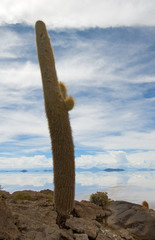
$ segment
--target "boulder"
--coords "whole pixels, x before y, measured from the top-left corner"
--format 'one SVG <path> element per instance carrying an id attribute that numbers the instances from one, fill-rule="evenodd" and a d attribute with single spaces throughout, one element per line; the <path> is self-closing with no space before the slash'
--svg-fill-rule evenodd
<path id="1" fill-rule="evenodd" d="M 10 210 L 3 199 L 1 195 L 0 197 L 0 239 L 11 240 L 17 240 L 19 235 L 18 229 L 17 228 L 15 224 L 15 220 Z"/>
<path id="2" fill-rule="evenodd" d="M 88 235 L 86 234 L 74 234 L 74 236 L 75 240 L 89 240 L 88 237 Z"/>
<path id="3" fill-rule="evenodd" d="M 116 229 L 125 229 L 129 232 L 134 236 L 143 240 L 143 239 L 148 240 L 155 240 L 155 217 L 151 214 L 150 214 L 149 210 L 140 205 L 127 202 L 123 201 L 114 201 L 109 207 L 112 213 L 107 219 L 107 223 L 109 227 Z"/>
<path id="4" fill-rule="evenodd" d="M 96 205 L 87 201 L 80 201 L 82 202 L 75 201 L 75 208 L 72 213 L 63 226 L 59 227 L 56 220 L 57 216 L 52 198 L 53 194 L 50 190 L 44 190 L 40 192 L 30 191 L 23 191 L 10 194 L 4 191 L 0 191 L 0 239 L 7 240 L 32 240 L 30 239 L 39 240 L 89 240 L 87 239 L 96 240 L 147 240 L 155 240 L 155 210 L 149 210 L 139 205 L 122 201 L 113 201 L 110 205 L 103 209 Z"/>
<path id="5" fill-rule="evenodd" d="M 96 239 L 97 240 L 122 240 L 125 238 L 122 238 L 118 235 L 114 233 L 109 230 L 105 229 L 107 230 L 100 230 Z"/>
<path id="6" fill-rule="evenodd" d="M 94 220 L 98 220 L 96 221 L 102 222 L 104 217 L 105 217 L 105 213 L 103 209 L 101 209 L 103 208 L 87 201 L 80 201 L 82 202 L 75 201 L 75 205 L 74 212 L 77 217 L 80 217 L 85 219 Z"/>
<path id="7" fill-rule="evenodd" d="M 91 239 L 95 239 L 99 231 L 100 224 L 95 221 L 87 220 L 82 218 L 70 217 L 70 219 L 67 219 L 66 223 L 66 227 L 72 228 L 71 229 L 75 232 L 80 233 L 84 233 L 88 235 L 88 237 L 93 238 Z"/>

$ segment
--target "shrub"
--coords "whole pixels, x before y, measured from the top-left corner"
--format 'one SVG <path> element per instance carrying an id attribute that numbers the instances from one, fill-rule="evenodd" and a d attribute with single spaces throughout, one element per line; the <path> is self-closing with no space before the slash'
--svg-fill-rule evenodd
<path id="1" fill-rule="evenodd" d="M 147 201 L 143 201 L 142 204 L 142 206 L 148 209 L 149 209 L 149 205 Z"/>
<path id="2" fill-rule="evenodd" d="M 52 201 L 53 201 L 53 195 L 50 193 L 49 192 L 46 196 L 46 199 Z"/>
<path id="3" fill-rule="evenodd" d="M 90 198 L 90 202 L 91 202 L 102 207 L 104 207 L 109 204 L 109 203 L 111 200 L 112 199 L 108 198 L 107 192 L 98 192 L 94 194 L 91 194 Z"/>
<path id="4" fill-rule="evenodd" d="M 31 200 L 31 195 L 27 193 L 20 192 L 16 194 L 15 197 L 16 200 Z"/>

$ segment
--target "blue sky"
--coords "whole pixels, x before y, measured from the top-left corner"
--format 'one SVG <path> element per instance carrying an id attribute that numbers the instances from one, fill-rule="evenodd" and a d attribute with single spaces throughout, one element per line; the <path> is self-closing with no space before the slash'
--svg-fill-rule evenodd
<path id="1" fill-rule="evenodd" d="M 9 0 L 2 0 L 0 11 L 0 87 L 0 169 L 29 168 L 46 168 L 52 166 L 52 159 L 50 141 L 44 107 L 40 72 L 36 52 L 34 26 L 36 20 L 42 19 L 47 25 L 54 50 L 56 61 L 56 66 L 59 80 L 65 82 L 68 87 L 69 94 L 74 96 L 77 105 L 70 113 L 71 122 L 75 147 L 76 166 L 80 168 L 87 168 L 96 167 L 100 169 L 108 167 L 120 167 L 155 168 L 155 66 L 155 19 L 154 15 L 155 5 L 153 0 L 148 1 L 142 0 L 129 1 L 117 0 L 88 0 L 68 0 L 63 7 L 63 0 L 55 0 L 33 1 L 15 0 L 13 5 Z"/>

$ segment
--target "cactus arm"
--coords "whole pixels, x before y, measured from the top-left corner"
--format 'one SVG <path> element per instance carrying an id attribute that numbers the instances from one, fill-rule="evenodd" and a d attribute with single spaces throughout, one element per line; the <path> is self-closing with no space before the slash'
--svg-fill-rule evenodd
<path id="1" fill-rule="evenodd" d="M 64 100 L 67 98 L 67 89 L 66 85 L 62 82 L 59 82 L 59 86 L 61 95 Z"/>
<path id="2" fill-rule="evenodd" d="M 36 36 L 36 40 L 38 57 L 42 78 L 44 97 L 46 115 L 48 120 L 48 123 L 52 146 L 53 157 L 54 179 L 54 196 L 55 206 L 58 213 L 62 215 L 67 215 L 73 210 L 74 196 L 75 175 L 74 152 L 74 148 L 68 112 L 65 106 L 65 103 L 60 91 L 56 70 L 54 56 L 49 37 L 46 28 L 45 24 L 41 21 L 37 21 L 35 26 Z"/>
<path id="3" fill-rule="evenodd" d="M 62 82 L 59 82 L 59 86 L 61 95 L 64 100 L 66 110 L 69 111 L 73 109 L 75 104 L 75 101 L 73 97 L 71 96 L 68 97 L 67 93 L 67 89 L 66 85 Z"/>

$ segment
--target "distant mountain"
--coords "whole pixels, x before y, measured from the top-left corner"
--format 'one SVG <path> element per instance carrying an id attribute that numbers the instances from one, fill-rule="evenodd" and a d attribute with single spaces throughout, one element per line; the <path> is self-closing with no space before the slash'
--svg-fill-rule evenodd
<path id="1" fill-rule="evenodd" d="M 117 172 L 126 171 L 124 169 L 116 168 L 108 168 L 104 169 L 104 171 L 109 172 Z"/>
<path id="2" fill-rule="evenodd" d="M 24 169 L 20 171 L 24 173 L 27 172 L 29 171 L 25 169 Z"/>

